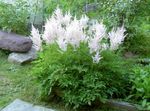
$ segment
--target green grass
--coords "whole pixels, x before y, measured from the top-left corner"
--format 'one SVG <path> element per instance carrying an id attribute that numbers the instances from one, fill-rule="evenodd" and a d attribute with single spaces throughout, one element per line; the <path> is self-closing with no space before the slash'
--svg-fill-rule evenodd
<path id="1" fill-rule="evenodd" d="M 59 111 L 68 111 L 70 110 L 66 108 L 65 109 L 64 104 L 60 103 L 59 104 L 55 103 L 46 103 L 41 101 L 37 98 L 38 96 L 38 83 L 37 83 L 35 78 L 30 74 L 30 70 L 32 66 L 31 64 L 25 65 L 22 66 L 9 63 L 8 63 L 6 55 L 1 55 L 0 53 L 0 108 L 2 108 L 6 106 L 14 100 L 18 98 L 19 98 L 26 101 L 30 102 L 34 104 L 39 104 L 44 106 L 51 107 L 55 109 L 62 109 Z"/>
<path id="2" fill-rule="evenodd" d="M 0 107 L 2 107 L 6 106 L 10 102 L 17 98 L 21 98 L 21 95 L 23 95 L 24 85 L 24 80 L 25 82 L 28 76 L 27 75 L 28 70 L 30 69 L 30 65 L 26 66 L 24 66 L 14 65 L 7 62 L 7 57 L 1 55 L 0 60 Z"/>
<path id="3" fill-rule="evenodd" d="M 47 104 L 45 102 L 41 102 L 37 97 L 38 93 L 38 84 L 35 78 L 30 74 L 30 70 L 32 67 L 32 65 L 31 64 L 21 65 L 16 65 L 8 62 L 7 59 L 7 57 L 4 53 L 3 55 L 0 51 L 0 108 L 2 108 L 6 106 L 13 101 L 18 98 L 23 100 L 26 101 L 30 102 L 34 104 L 38 104 L 45 105 Z"/>

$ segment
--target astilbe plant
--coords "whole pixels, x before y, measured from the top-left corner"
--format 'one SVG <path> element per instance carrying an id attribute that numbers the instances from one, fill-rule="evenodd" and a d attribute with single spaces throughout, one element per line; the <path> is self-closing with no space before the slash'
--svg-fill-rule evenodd
<path id="1" fill-rule="evenodd" d="M 73 17 L 68 11 L 64 16 L 62 12 L 58 7 L 52 15 L 46 22 L 44 26 L 45 30 L 44 30 L 43 34 L 39 34 L 39 31 L 33 27 L 32 30 L 31 37 L 33 41 L 34 46 L 38 50 L 43 49 L 40 54 L 35 66 L 32 70 L 34 74 L 38 75 L 38 79 L 42 85 L 42 96 L 48 97 L 55 92 L 60 92 L 55 90 L 56 89 L 60 90 L 63 94 L 62 98 L 67 104 L 72 105 L 77 108 L 83 105 L 91 105 L 93 101 L 98 100 L 102 101 L 109 97 L 111 97 L 114 95 L 120 95 L 124 94 L 124 91 L 127 84 L 126 79 L 124 76 L 125 72 L 121 67 L 125 67 L 121 58 L 114 54 L 113 51 L 116 50 L 123 41 L 125 37 L 124 33 L 125 31 L 124 26 L 117 28 L 117 30 L 113 29 L 111 32 L 107 33 L 107 29 L 105 25 L 101 22 L 97 21 L 91 25 L 88 25 L 89 19 L 86 15 L 82 15 L 80 19 L 77 19 L 77 16 Z M 42 48 L 42 42 L 46 44 L 46 46 Z"/>
<path id="2" fill-rule="evenodd" d="M 107 33 L 107 30 L 105 25 L 101 22 L 96 21 L 92 26 L 88 26 L 89 18 L 85 15 L 84 15 L 79 19 L 76 18 L 76 16 L 74 17 L 68 12 L 64 15 L 59 7 L 57 7 L 52 16 L 48 19 L 47 20 L 44 26 L 45 29 L 43 34 L 41 37 L 38 30 L 33 27 L 35 26 L 32 27 L 31 36 L 32 39 L 34 44 L 38 50 L 41 49 L 42 45 L 42 40 L 45 41 L 46 44 L 50 44 L 57 43 L 59 47 L 62 51 L 66 51 L 67 50 L 67 46 L 70 45 L 74 48 L 74 50 L 79 47 L 80 43 L 87 43 L 89 48 L 89 51 L 93 59 L 93 62 L 98 63 L 102 57 L 101 56 L 101 52 L 104 50 L 108 49 L 113 50 L 117 50 L 120 44 L 124 41 L 125 37 L 124 33 L 126 31 L 124 27 L 118 27 L 116 31 L 114 27 L 111 32 Z M 104 43 L 103 41 L 104 39 L 108 41 L 110 42 Z"/>

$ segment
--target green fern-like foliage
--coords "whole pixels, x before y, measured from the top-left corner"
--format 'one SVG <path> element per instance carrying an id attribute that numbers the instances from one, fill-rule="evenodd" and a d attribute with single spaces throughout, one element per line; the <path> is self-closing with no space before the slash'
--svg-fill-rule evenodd
<path id="1" fill-rule="evenodd" d="M 53 45 L 45 47 L 44 51 L 40 54 L 40 58 L 35 62 L 35 65 L 32 71 L 32 72 L 38 76 L 38 79 L 41 84 L 42 89 L 41 90 L 41 96 L 45 98 L 49 98 L 52 95 L 56 95 L 60 97 L 61 99 L 65 101 L 66 105 L 69 105 L 75 107 L 73 108 L 78 108 L 84 105 L 90 105 L 95 101 L 106 102 L 104 101 L 108 98 L 123 97 L 127 94 L 128 88 L 127 89 L 128 83 L 128 79 L 126 67 L 126 64 L 121 57 L 113 52 L 109 51 L 106 51 L 102 53 L 103 58 L 98 64 L 94 64 L 89 52 L 87 45 L 83 44 L 79 46 L 79 48 L 75 50 L 70 46 L 66 52 L 62 52 L 58 47 L 57 45 Z"/>

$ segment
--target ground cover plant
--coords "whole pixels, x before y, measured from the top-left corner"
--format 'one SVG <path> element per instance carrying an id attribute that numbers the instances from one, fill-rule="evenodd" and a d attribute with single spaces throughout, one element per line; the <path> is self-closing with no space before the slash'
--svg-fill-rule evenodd
<path id="1" fill-rule="evenodd" d="M 0 108 L 4 107 L 5 106 L 15 99 L 18 98 L 22 98 L 23 92 L 25 84 L 26 78 L 28 77 L 27 74 L 29 68 L 30 70 L 30 66 L 25 66 L 27 67 L 16 65 L 15 65 L 8 63 L 6 54 L 3 54 L 5 53 L 0 51 Z"/>
<path id="2" fill-rule="evenodd" d="M 131 77 L 131 81 L 133 85 L 132 86 L 132 90 L 131 97 L 135 99 L 136 101 L 140 101 L 140 103 L 141 103 L 143 107 L 147 108 L 147 110 L 150 110 L 150 103 L 149 99 L 150 97 L 149 93 L 150 95 L 150 90 L 149 86 L 150 82 L 150 66 L 148 65 L 146 66 L 138 65 L 134 67 L 133 70 Z"/>

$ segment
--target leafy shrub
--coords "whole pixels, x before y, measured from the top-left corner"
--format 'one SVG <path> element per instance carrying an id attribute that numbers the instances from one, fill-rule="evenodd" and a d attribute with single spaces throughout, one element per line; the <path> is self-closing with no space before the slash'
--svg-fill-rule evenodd
<path id="1" fill-rule="evenodd" d="M 133 52 L 142 56 L 146 56 L 148 57 L 150 53 L 150 42 L 149 44 L 150 39 L 149 35 L 150 33 L 148 32 L 147 32 L 150 28 L 150 27 L 146 29 L 144 29 L 145 25 L 144 27 L 140 25 L 139 26 L 137 26 L 141 28 L 137 28 L 134 34 L 136 35 L 131 35 L 129 39 L 128 38 L 128 42 L 126 42 L 127 44 L 127 50 L 129 50 Z"/>
<path id="2" fill-rule="evenodd" d="M 40 59 L 34 63 L 36 63 L 36 64 L 33 70 L 33 73 L 37 75 L 42 87 L 41 91 L 41 96 L 45 98 L 49 98 L 51 94 L 52 95 L 56 95 L 61 97 L 66 103 L 67 104 L 74 106 L 74 108 L 77 108 L 83 105 L 87 105 L 88 104 L 90 105 L 96 100 L 103 102 L 108 98 L 117 97 L 122 97 L 122 98 L 126 96 L 128 89 L 128 79 L 127 70 L 124 68 L 126 64 L 119 55 L 115 54 L 114 53 L 110 51 L 106 51 L 102 53 L 103 57 L 99 64 L 93 64 L 92 58 L 87 53 L 89 49 L 83 43 L 75 52 L 70 46 L 67 51 L 61 54 L 59 49 L 58 51 L 58 46 L 56 45 L 47 46 L 45 50 L 40 54 Z"/>
<path id="3" fill-rule="evenodd" d="M 21 34 L 27 34 L 28 30 L 27 29 L 27 19 L 29 15 L 28 12 L 27 7 L 27 3 L 21 0 L 16 1 L 14 4 L 3 3 L 5 2 L 0 1 L 0 11 L 1 15 L 0 20 L 0 28 L 7 31 L 10 31 Z"/>
<path id="4" fill-rule="evenodd" d="M 144 66 L 146 67 L 140 66 L 138 66 L 133 69 L 133 73 L 131 77 L 131 81 L 133 85 L 132 88 L 132 95 L 136 100 L 140 100 L 142 102 L 142 106 L 144 107 L 148 107 L 146 108 L 150 109 L 149 105 L 150 101 L 149 102 L 150 98 L 150 86 L 149 88 L 150 84 L 150 66 Z"/>

